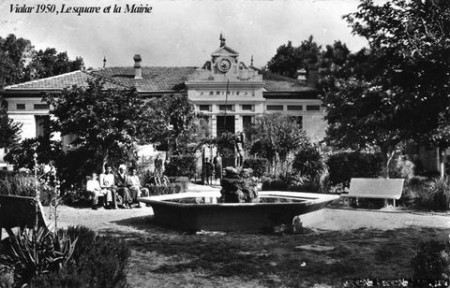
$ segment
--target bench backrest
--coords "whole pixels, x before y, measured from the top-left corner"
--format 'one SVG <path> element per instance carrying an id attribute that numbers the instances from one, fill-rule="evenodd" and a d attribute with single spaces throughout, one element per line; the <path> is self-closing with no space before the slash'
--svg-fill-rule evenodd
<path id="1" fill-rule="evenodd" d="M 401 196 L 404 182 L 404 179 L 400 179 L 370 178 L 352 178 L 350 184 L 350 188 L 349 192 L 347 196 L 352 197 L 371 198 L 390 199 L 394 199 L 398 200 Z"/>
<path id="2" fill-rule="evenodd" d="M 24 196 L 0 195 L 0 228 L 4 228 L 25 227 L 32 228 L 35 226 L 36 216 L 36 207 L 38 212 L 38 227 L 48 227 L 47 219 L 46 218 L 41 203 L 33 197 Z"/>

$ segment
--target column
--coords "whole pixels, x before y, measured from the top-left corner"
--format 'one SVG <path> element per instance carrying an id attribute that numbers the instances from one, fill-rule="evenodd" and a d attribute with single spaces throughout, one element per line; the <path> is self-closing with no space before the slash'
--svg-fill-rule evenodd
<path id="1" fill-rule="evenodd" d="M 216 137 L 217 137 L 217 117 L 216 115 L 212 115 L 211 118 L 211 123 L 210 121 L 211 133 L 213 138 Z"/>
<path id="2" fill-rule="evenodd" d="M 241 115 L 235 115 L 235 133 L 239 132 L 243 132 L 243 126 L 242 119 Z"/>

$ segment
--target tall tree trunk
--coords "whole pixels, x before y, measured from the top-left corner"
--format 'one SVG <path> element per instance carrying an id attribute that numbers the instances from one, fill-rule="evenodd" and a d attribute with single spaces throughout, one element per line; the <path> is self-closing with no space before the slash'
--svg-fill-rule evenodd
<path id="1" fill-rule="evenodd" d="M 386 175 L 385 176 L 386 179 L 389 179 L 390 175 L 390 165 L 394 157 L 395 153 L 395 146 L 392 146 L 388 144 L 387 145 L 383 145 L 380 147 L 381 149 L 383 160 L 383 167 L 384 165 Z"/>

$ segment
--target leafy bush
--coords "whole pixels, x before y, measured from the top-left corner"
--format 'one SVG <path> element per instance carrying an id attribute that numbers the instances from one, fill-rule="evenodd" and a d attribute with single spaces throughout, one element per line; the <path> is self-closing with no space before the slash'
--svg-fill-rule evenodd
<path id="1" fill-rule="evenodd" d="M 328 170 L 328 165 L 327 167 L 326 159 L 320 152 L 316 147 L 312 146 L 302 148 L 296 155 L 293 162 L 292 167 L 303 176 L 309 177 L 311 179 L 315 179 L 315 178 Z"/>
<path id="2" fill-rule="evenodd" d="M 100 236 L 88 228 L 78 226 L 70 227 L 66 230 L 60 230 L 55 234 L 47 232 L 39 232 L 36 242 L 31 242 L 34 238 L 27 234 L 11 240 L 11 247 L 17 247 L 11 250 L 11 256 L 6 257 L 2 255 L 1 259 L 7 263 L 14 263 L 15 282 L 14 286 L 21 287 L 22 284 L 27 284 L 32 287 L 128 287 L 126 276 L 126 267 L 130 252 L 128 246 L 121 240 L 108 236 Z M 38 251 L 38 258 L 34 258 L 33 247 Z"/>
<path id="3" fill-rule="evenodd" d="M 174 184 L 170 184 L 167 186 L 148 186 L 150 196 L 163 195 L 169 194 L 173 194 L 180 193 L 181 189 L 179 185 Z"/>
<path id="4" fill-rule="evenodd" d="M 41 203 L 45 206 L 49 205 L 52 200 L 54 196 L 54 187 L 49 186 L 43 181 L 36 181 L 34 177 L 29 174 L 19 173 L 13 173 L 15 174 L 10 174 L 0 179 L 0 194 L 5 195 L 27 196 L 34 197 L 36 196 L 36 187 L 39 192 Z"/>
<path id="5" fill-rule="evenodd" d="M 60 141 L 53 141 L 48 138 L 50 137 L 39 137 L 37 138 L 32 138 L 26 139 L 17 144 L 9 150 L 9 152 L 5 155 L 4 160 L 9 163 L 14 165 L 15 169 L 17 170 L 20 168 L 27 168 L 32 170 L 36 164 L 33 156 L 36 151 L 37 155 L 37 162 L 42 164 L 46 164 L 53 160 L 57 160 L 62 152 L 61 145 Z"/>
<path id="6" fill-rule="evenodd" d="M 127 287 L 126 272 L 126 267 L 130 251 L 126 244 L 121 240 L 108 236 L 99 236 L 93 231 L 84 227 L 78 226 L 68 228 L 67 233 L 71 239 L 78 239 L 76 248 L 72 254 L 73 262 L 65 269 L 57 273 L 53 273 L 34 278 L 33 287 Z"/>
<path id="7" fill-rule="evenodd" d="M 184 177 L 180 176 L 182 177 L 169 177 L 169 181 L 175 185 L 179 187 L 181 192 L 186 192 L 188 188 L 188 183 L 189 185 L 190 181 L 188 177 Z"/>
<path id="8" fill-rule="evenodd" d="M 426 242 L 420 242 L 418 250 L 416 255 L 411 261 L 414 273 L 414 279 L 427 279 L 432 281 L 436 279 L 448 279 L 450 276 L 450 245 L 448 242 L 445 244 L 434 240 Z M 419 287 L 430 287 L 425 285 Z"/>
<path id="9" fill-rule="evenodd" d="M 287 191 L 287 187 L 288 187 L 287 183 L 281 179 L 277 177 L 263 177 L 262 180 L 262 190 L 265 191 Z"/>
<path id="10" fill-rule="evenodd" d="M 436 178 L 429 180 L 416 177 L 406 182 L 402 194 L 402 196 L 399 203 L 408 206 L 418 209 L 422 209 L 444 211 L 450 209 L 450 186 L 449 179 L 442 179 Z"/>
<path id="11" fill-rule="evenodd" d="M 304 177 L 297 173 L 289 173 L 285 175 L 282 174 L 276 177 L 263 178 L 262 183 L 262 191 L 282 191 L 305 192 L 315 192 L 319 189 L 314 184 L 308 177 Z"/>
<path id="12" fill-rule="evenodd" d="M 73 255 L 77 242 L 77 238 L 70 238 L 66 231 L 61 230 L 56 233 L 52 233 L 43 227 L 36 231 L 29 229 L 25 229 L 15 234 L 10 234 L 9 243 L 9 249 L 6 255 L 1 255 L 0 260 L 3 265 L 13 268 L 15 286 L 20 287 L 32 283 L 34 278 L 38 278 L 42 275 L 46 274 L 57 273 L 72 264 L 74 260 Z"/>
<path id="13" fill-rule="evenodd" d="M 251 168 L 254 176 L 259 178 L 263 176 L 266 172 L 269 164 L 267 159 L 265 158 L 246 158 L 243 164 L 243 168 Z"/>
<path id="14" fill-rule="evenodd" d="M 196 168 L 197 158 L 194 156 L 173 156 L 170 158 L 170 162 L 166 165 L 165 175 L 170 176 L 185 176 L 191 178 L 195 176 L 196 172 Z"/>
<path id="15" fill-rule="evenodd" d="M 351 178 L 358 177 L 376 178 L 379 174 L 382 161 L 380 154 L 375 154 L 359 152 L 338 152 L 329 156 L 327 163 L 329 170 L 331 184 L 334 185 L 343 184 L 344 187 L 349 187 Z"/>

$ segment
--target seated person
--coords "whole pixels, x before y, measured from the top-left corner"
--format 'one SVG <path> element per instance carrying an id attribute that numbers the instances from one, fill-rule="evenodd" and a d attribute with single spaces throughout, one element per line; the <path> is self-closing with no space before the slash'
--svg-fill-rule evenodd
<path id="1" fill-rule="evenodd" d="M 126 166 L 122 163 L 119 167 L 118 171 L 119 173 L 114 177 L 114 181 L 116 185 L 117 189 L 117 193 L 121 196 L 123 202 L 122 205 L 125 208 L 130 208 L 134 198 L 138 198 L 135 196 L 130 194 L 133 193 L 138 193 L 135 191 L 130 191 L 127 184 Z"/>
<path id="2" fill-rule="evenodd" d="M 149 196 L 149 191 L 148 189 L 141 186 L 139 177 L 138 177 L 136 168 L 132 167 L 131 169 L 130 167 L 130 175 L 128 175 L 127 179 L 127 183 L 128 187 L 130 190 L 133 197 L 133 201 L 138 204 L 138 207 L 140 207 L 140 203 L 137 200 L 137 198 L 142 197 Z"/>
<path id="3" fill-rule="evenodd" d="M 104 189 L 105 190 L 109 190 L 112 198 L 112 202 L 110 207 L 113 209 L 117 209 L 117 200 L 116 193 L 115 178 L 113 174 L 112 173 L 112 168 L 109 164 L 105 164 L 105 173 L 100 174 L 100 188 Z"/>
<path id="4" fill-rule="evenodd" d="M 97 210 L 99 196 L 101 196 L 105 197 L 104 203 L 110 203 L 112 202 L 111 191 L 110 191 L 106 189 L 101 189 L 100 184 L 98 180 L 98 176 L 96 173 L 92 173 L 91 179 L 87 181 L 86 188 L 87 192 L 91 193 L 92 199 L 92 209 Z"/>

